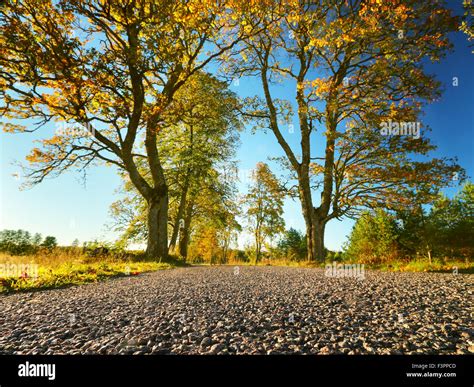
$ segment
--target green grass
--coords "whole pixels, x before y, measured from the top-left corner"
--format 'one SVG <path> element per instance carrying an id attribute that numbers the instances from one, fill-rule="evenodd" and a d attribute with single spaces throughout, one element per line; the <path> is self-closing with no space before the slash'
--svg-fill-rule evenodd
<path id="1" fill-rule="evenodd" d="M 232 265 L 236 266 L 240 265 L 245 266 L 272 266 L 295 267 L 302 267 L 311 268 L 324 267 L 325 264 L 317 262 L 312 262 L 305 260 L 298 261 L 292 260 L 285 260 L 279 259 L 273 260 L 267 259 L 263 259 L 256 264 L 253 262 L 246 262 L 236 263 Z"/>
<path id="2" fill-rule="evenodd" d="M 150 262 L 123 262 L 119 263 L 109 262 L 91 263 L 87 264 L 79 263 L 65 263 L 53 268 L 47 267 L 40 267 L 36 278 L 30 277 L 26 278 L 12 277 L 8 277 L 0 279 L 0 292 L 10 293 L 11 292 L 40 290 L 58 288 L 95 282 L 110 278 L 124 276 L 135 276 L 141 273 L 159 270 L 169 269 L 174 266 L 168 263 Z"/>
<path id="3" fill-rule="evenodd" d="M 377 265 L 367 265 L 368 268 L 384 271 L 407 272 L 426 272 L 449 273 L 454 273 L 457 267 L 457 273 L 464 274 L 474 274 L 474 262 L 467 262 L 463 260 L 458 260 L 444 261 L 436 259 L 430 264 L 427 259 L 419 260 L 414 259 L 408 262 L 400 261 L 396 261 L 385 264 Z"/>
<path id="4" fill-rule="evenodd" d="M 365 269 L 374 270 L 398 272 L 426 272 L 453 273 L 456 267 L 459 274 L 474 274 L 474 262 L 467 262 L 464 260 L 454 260 L 444 261 L 436 259 L 430 265 L 427 259 L 415 260 L 417 259 L 409 261 L 393 261 L 389 263 L 381 264 L 365 264 Z M 293 267 L 316 268 L 323 268 L 328 264 L 332 264 L 332 261 L 328 261 L 323 263 L 318 262 L 279 260 L 275 260 L 263 259 L 262 261 L 256 264 L 253 262 L 237 262 L 229 263 L 226 265 L 235 266 L 278 266 Z M 358 263 L 362 262 L 341 262 L 343 261 L 337 263 L 347 264 Z"/>
<path id="5" fill-rule="evenodd" d="M 273 259 L 269 259 L 265 258 L 257 263 L 254 262 L 254 260 L 248 261 L 241 261 L 235 260 L 225 263 L 215 263 L 211 264 L 210 262 L 190 262 L 194 266 L 251 266 L 272 266 L 295 267 L 306 267 L 310 268 L 323 267 L 326 265 L 318 262 L 311 262 L 304 260 L 299 261 L 291 260 Z"/>

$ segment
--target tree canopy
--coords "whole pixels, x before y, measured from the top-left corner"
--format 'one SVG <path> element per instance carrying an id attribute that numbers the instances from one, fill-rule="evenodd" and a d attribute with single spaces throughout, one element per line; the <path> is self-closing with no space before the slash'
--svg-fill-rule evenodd
<path id="1" fill-rule="evenodd" d="M 58 127 L 53 137 L 43 138 L 27 157 L 29 164 L 26 176 L 32 185 L 71 169 L 82 171 L 98 163 L 116 167 L 123 179 L 126 198 L 112 207 L 127 237 L 146 238 L 148 257 L 167 258 L 169 251 L 186 257 L 193 226 L 216 228 L 208 233 L 226 245 L 238 228 L 234 181 L 224 172 L 233 168 L 238 130 L 246 123 L 271 132 L 284 153 L 280 161 L 290 176 L 285 193 L 299 199 L 306 229 L 307 259 L 325 259 L 325 227 L 332 219 L 355 218 L 369 210 L 399 211 L 410 205 L 422 206 L 436 201 L 440 189 L 466 178 L 456 159 L 431 157 L 435 148 L 422 117 L 424 107 L 441 96 L 441 83 L 425 69 L 425 61 L 438 62 L 452 49 L 448 33 L 461 29 L 469 34 L 472 24 L 467 16 L 462 22 L 440 1 L 323 0 L 315 2 L 297 0 L 246 2 L 231 0 L 224 3 L 193 0 L 166 2 L 147 0 L 22 0 L 8 1 L 0 9 L 0 111 L 4 119 L 0 124 L 6 132 L 32 132 L 54 121 Z M 281 231 L 282 192 L 272 188 L 280 184 L 265 164 L 259 164 L 257 170 L 265 191 L 255 186 L 248 197 L 255 205 L 249 214 L 259 219 L 252 229 L 257 241 L 257 260 L 264 239 Z M 247 76 L 258 82 L 261 96 L 250 96 L 240 101 L 217 76 L 233 78 Z M 275 98 L 275 83 L 286 82 L 287 99 Z M 256 204 L 259 195 L 272 206 Z M 289 135 L 298 135 L 299 143 L 287 140 Z M 290 124 L 297 127 L 296 133 L 287 133 Z M 260 218 L 261 209 L 272 209 Z"/>

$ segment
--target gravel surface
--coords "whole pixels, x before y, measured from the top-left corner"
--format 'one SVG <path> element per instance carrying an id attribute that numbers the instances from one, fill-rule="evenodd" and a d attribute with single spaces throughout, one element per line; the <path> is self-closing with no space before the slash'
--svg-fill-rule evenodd
<path id="1" fill-rule="evenodd" d="M 0 354 L 283 354 L 416 354 L 468 354 L 474 352 L 472 308 L 474 275 L 412 273 L 386 273 L 366 271 L 364 280 L 353 278 L 328 278 L 322 269 L 271 267 L 221 267 L 180 268 L 63 289 L 0 296 Z"/>

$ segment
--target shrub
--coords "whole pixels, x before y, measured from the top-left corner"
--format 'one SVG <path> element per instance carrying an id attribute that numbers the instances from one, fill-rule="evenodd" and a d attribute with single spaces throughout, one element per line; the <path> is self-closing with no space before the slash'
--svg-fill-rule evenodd
<path id="1" fill-rule="evenodd" d="M 399 251 L 397 242 L 398 232 L 398 227 L 395 218 L 379 208 L 374 213 L 368 212 L 363 213 L 354 226 L 350 235 L 348 243 L 345 247 L 345 256 L 350 259 L 362 263 L 376 264 L 389 261 L 398 258 Z"/>
<path id="2" fill-rule="evenodd" d="M 51 250 L 57 246 L 57 241 L 55 237 L 53 236 L 46 236 L 42 244 L 40 245 L 46 248 Z"/>
<path id="3" fill-rule="evenodd" d="M 305 235 L 301 232 L 292 228 L 291 228 L 285 232 L 282 238 L 279 242 L 276 249 L 276 254 L 278 258 L 282 258 L 290 260 L 298 261 L 306 258 L 307 253 L 306 240 Z"/>
<path id="4" fill-rule="evenodd" d="M 24 230 L 4 230 L 0 232 L 0 251 L 9 253 L 13 255 L 25 255 L 33 252 L 37 246 L 34 244 L 38 242 L 38 235 L 37 233 L 33 239 L 30 233 Z"/>

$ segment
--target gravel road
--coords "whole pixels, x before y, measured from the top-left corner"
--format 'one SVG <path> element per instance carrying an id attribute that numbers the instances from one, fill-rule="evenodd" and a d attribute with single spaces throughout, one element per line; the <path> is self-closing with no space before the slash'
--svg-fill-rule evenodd
<path id="1" fill-rule="evenodd" d="M 468 354 L 474 352 L 472 308 L 474 275 L 412 273 L 386 273 L 366 271 L 364 280 L 353 278 L 327 278 L 323 269 L 268 267 L 241 267 L 222 266 L 180 268 L 63 289 L 0 296 L 0 354 L 280 354 L 374 354 Z"/>

